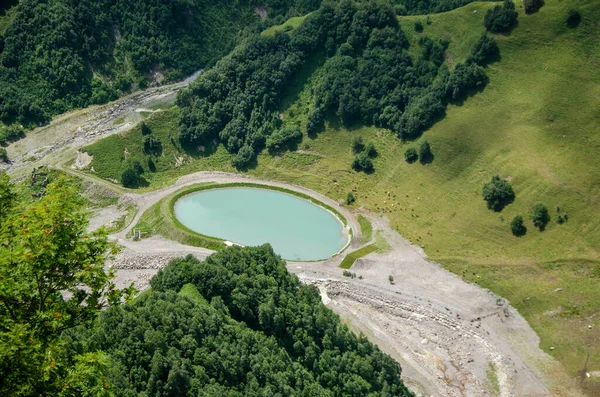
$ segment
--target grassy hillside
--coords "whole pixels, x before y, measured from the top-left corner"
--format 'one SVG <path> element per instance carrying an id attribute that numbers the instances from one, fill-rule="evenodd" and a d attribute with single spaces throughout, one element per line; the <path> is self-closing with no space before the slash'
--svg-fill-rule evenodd
<path id="1" fill-rule="evenodd" d="M 549 0 L 537 14 L 526 16 L 519 6 L 519 26 L 507 35 L 495 35 L 501 49 L 501 60 L 488 66 L 489 86 L 460 105 L 449 105 L 445 117 L 423 135 L 431 144 L 435 158 L 430 165 L 407 164 L 402 157 L 406 147 L 417 147 L 420 141 L 403 143 L 389 131 L 368 127 L 346 129 L 333 122 L 328 123 L 326 130 L 313 138 L 305 137 L 297 152 L 288 152 L 279 156 L 259 155 L 257 166 L 247 172 L 262 177 L 298 183 L 342 201 L 350 189 L 358 199 L 353 206 L 385 214 L 400 233 L 425 248 L 428 255 L 452 271 L 505 297 L 524 315 L 542 338 L 541 347 L 561 361 L 570 374 L 577 377 L 580 371 L 600 371 L 600 255 L 600 176 L 598 99 L 600 95 L 600 43 L 597 39 L 600 10 L 594 4 L 568 0 Z M 423 16 L 400 17 L 400 23 L 413 45 L 410 51 L 419 51 L 414 21 L 423 20 L 424 35 L 451 40 L 445 59 L 452 65 L 465 59 L 471 46 L 483 32 L 482 19 L 491 4 L 474 3 L 457 10 L 430 16 L 430 25 Z M 220 146 L 215 154 L 197 159 L 187 156 L 177 169 L 171 154 L 164 156 L 171 165 L 162 172 L 148 175 L 152 186 L 160 186 L 191 170 L 218 169 L 231 170 L 231 156 Z M 488 211 L 481 195 L 481 188 L 495 173 L 510 179 L 517 199 L 500 213 Z M 305 81 L 301 79 L 291 88 L 282 111 L 287 121 L 298 120 L 304 127 L 311 98 L 310 77 Z M 352 141 L 356 133 L 375 145 L 380 155 L 374 159 L 375 173 L 368 175 L 351 171 Z M 549 208 L 552 220 L 545 232 L 539 232 L 528 219 L 532 206 L 541 201 Z M 516 214 L 526 218 L 527 234 L 522 238 L 513 237 L 508 224 Z M 584 18 L 577 28 L 567 29 L 565 19 L 569 8 L 578 8 Z M 110 164 L 96 154 L 92 164 L 99 175 L 104 175 Z M 564 225 L 555 224 L 557 206 L 570 217 Z M 588 378 L 585 384 L 592 396 L 598 389 L 599 379 Z M 175 115 L 166 112 L 153 115 L 148 122 Z M 91 148 L 91 153 L 103 144 L 108 153 L 113 146 L 104 141 Z M 111 138 L 124 141 L 127 136 Z"/>

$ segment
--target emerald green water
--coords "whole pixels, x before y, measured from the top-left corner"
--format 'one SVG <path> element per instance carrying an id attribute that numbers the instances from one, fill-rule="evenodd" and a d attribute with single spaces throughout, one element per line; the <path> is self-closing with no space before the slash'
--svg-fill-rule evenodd
<path id="1" fill-rule="evenodd" d="M 332 213 L 308 201 L 292 195 L 266 189 L 243 187 L 234 187 L 201 191 L 183 197 L 176 202 L 174 209 L 177 219 L 188 228 L 198 233 L 223 239 L 246 246 L 253 246 L 270 243 L 276 253 L 289 260 L 317 260 L 330 258 L 346 245 L 348 237 L 341 222 Z"/>

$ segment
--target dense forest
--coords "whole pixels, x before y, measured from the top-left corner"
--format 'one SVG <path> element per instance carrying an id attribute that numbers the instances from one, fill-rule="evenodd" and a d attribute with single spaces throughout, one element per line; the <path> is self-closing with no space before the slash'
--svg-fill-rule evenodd
<path id="1" fill-rule="evenodd" d="M 241 30 L 257 33 L 267 21 L 262 22 L 253 8 L 253 2 L 242 0 L 219 1 L 195 0 L 184 1 L 174 0 L 129 1 L 115 0 L 98 1 L 88 0 L 22 0 L 8 12 L 13 20 L 0 35 L 0 120 L 7 124 L 14 122 L 31 125 L 47 122 L 51 116 L 71 109 L 112 100 L 136 87 L 143 88 L 151 82 L 170 81 L 180 79 L 214 62 L 229 51 L 239 39 Z M 292 7 L 295 13 L 305 13 L 319 6 L 316 0 L 265 1 L 271 16 L 282 18 Z"/>
<path id="2" fill-rule="evenodd" d="M 265 144 L 268 137 L 280 128 L 279 105 L 295 75 L 310 58 L 322 54 L 327 58 L 323 66 L 311 79 L 313 102 L 305 129 L 309 135 L 318 132 L 328 117 L 337 117 L 346 126 L 357 122 L 389 128 L 404 140 L 416 138 L 442 116 L 448 102 L 461 100 L 471 92 L 484 86 L 488 82 L 484 66 L 499 51 L 493 39 L 483 36 L 473 49 L 473 56 L 450 71 L 444 62 L 444 53 L 448 43 L 423 37 L 418 41 L 422 51 L 415 59 L 408 54 L 408 41 L 398 23 L 395 7 L 389 2 L 373 1 L 361 3 L 345 0 L 335 3 L 325 3 L 292 32 L 279 32 L 272 36 L 253 37 L 238 47 L 195 81 L 189 88 L 178 95 L 178 104 L 182 109 L 180 143 L 191 150 L 219 139 L 234 156 L 233 165 L 239 168 L 247 167 Z"/>
<path id="3" fill-rule="evenodd" d="M 302 285 L 296 277 L 287 273 L 283 260 L 266 245 L 252 248 L 233 247 L 212 255 L 201 263 L 192 256 L 173 261 L 151 280 L 152 289 L 131 304 L 111 309 L 101 314 L 93 331 L 81 329 L 68 335 L 75 354 L 101 350 L 109 353 L 114 367 L 107 376 L 115 386 L 115 394 L 121 396 L 175 396 L 188 395 L 211 396 L 247 396 L 270 395 L 295 396 L 412 396 L 401 382 L 399 365 L 363 337 L 358 337 L 349 331 L 336 315 L 322 304 L 317 288 Z"/>
<path id="4" fill-rule="evenodd" d="M 216 2 L 204 0 L 168 0 L 134 1 L 112 0 L 99 1 L 87 0 L 22 0 L 9 2 L 0 8 L 0 121 L 6 125 L 15 124 L 30 127 L 48 122 L 52 116 L 72 109 L 110 101 L 134 89 L 180 79 L 200 69 L 211 65 L 228 52 L 244 37 L 256 34 L 267 26 L 284 22 L 288 17 L 304 15 L 319 8 L 322 0 L 265 0 L 259 4 L 246 0 L 223 0 Z M 470 2 L 470 0 L 438 0 L 425 2 L 407 0 L 391 2 L 398 14 L 415 14 L 448 10 Z M 0 132 L 0 143 L 16 139 L 24 135 L 22 130 Z M 337 45 L 346 40 L 336 34 Z M 266 13 L 266 20 L 259 17 L 263 9 Z"/>

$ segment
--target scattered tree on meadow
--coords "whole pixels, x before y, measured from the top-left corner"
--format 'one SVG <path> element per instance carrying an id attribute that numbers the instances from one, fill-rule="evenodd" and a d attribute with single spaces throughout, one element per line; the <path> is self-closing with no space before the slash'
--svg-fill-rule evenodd
<path id="1" fill-rule="evenodd" d="M 377 156 L 377 151 L 373 143 L 368 143 L 365 148 L 365 152 L 366 152 L 368 156 L 372 158 Z"/>
<path id="2" fill-rule="evenodd" d="M 148 125 L 144 122 L 142 121 L 141 125 L 141 129 L 142 135 L 147 136 L 145 135 L 149 135 L 153 132 L 152 131 Z"/>
<path id="3" fill-rule="evenodd" d="M 515 10 L 515 4 L 510 0 L 505 0 L 502 5 L 497 5 L 492 9 L 488 10 L 484 18 L 484 25 L 489 32 L 496 33 L 505 33 L 511 30 L 516 25 L 518 14 Z"/>
<path id="4" fill-rule="evenodd" d="M 420 21 L 415 21 L 414 26 L 414 30 L 419 33 L 423 32 L 424 28 L 422 22 Z"/>
<path id="5" fill-rule="evenodd" d="M 527 230 L 526 226 L 524 224 L 522 216 L 518 215 L 519 216 L 515 216 L 511 222 L 510 227 L 513 235 L 518 237 L 522 236 L 526 234 Z"/>
<path id="6" fill-rule="evenodd" d="M 356 201 L 356 199 L 352 192 L 348 192 L 346 198 L 346 204 L 350 205 Z"/>
<path id="7" fill-rule="evenodd" d="M 364 171 L 368 173 L 373 171 L 373 166 L 371 158 L 368 155 L 365 151 L 362 152 L 356 155 L 352 163 L 352 168 L 356 170 L 357 171 Z"/>
<path id="8" fill-rule="evenodd" d="M 498 175 L 495 175 L 490 182 L 484 185 L 482 191 L 483 197 L 486 202 L 489 209 L 498 212 L 502 210 L 505 206 L 513 202 L 515 198 L 514 192 L 510 183 L 502 178 Z"/>
<path id="9" fill-rule="evenodd" d="M 470 63 L 472 62 L 477 64 L 483 66 L 485 65 L 498 56 L 500 52 L 497 44 L 494 38 L 484 33 L 476 43 L 472 49 L 469 57 L 467 62 Z"/>
<path id="10" fill-rule="evenodd" d="M 433 152 L 432 154 L 430 143 L 426 140 L 420 144 L 419 149 L 419 158 L 421 163 L 427 163 L 431 161 L 433 157 Z"/>
<path id="11" fill-rule="evenodd" d="M 154 136 L 152 135 L 145 135 L 143 141 L 143 149 L 146 154 L 150 154 L 158 156 L 162 153 L 162 144 L 160 140 Z"/>
<path id="12" fill-rule="evenodd" d="M 356 135 L 355 137 L 354 135 L 352 147 L 354 153 L 359 153 L 363 150 L 365 146 L 364 145 L 363 139 L 361 135 Z"/>
<path id="13" fill-rule="evenodd" d="M 550 216 L 547 207 L 541 203 L 535 204 L 535 206 L 530 217 L 533 222 L 534 226 L 538 228 L 541 232 L 544 230 L 550 220 Z"/>
<path id="14" fill-rule="evenodd" d="M 413 163 L 418 160 L 418 154 L 416 150 L 417 149 L 410 147 L 412 148 L 408 148 L 404 153 L 405 161 L 409 163 Z"/>
<path id="15" fill-rule="evenodd" d="M 524 4 L 525 13 L 528 14 L 532 14 L 536 12 L 545 4 L 543 0 L 523 0 Z"/>

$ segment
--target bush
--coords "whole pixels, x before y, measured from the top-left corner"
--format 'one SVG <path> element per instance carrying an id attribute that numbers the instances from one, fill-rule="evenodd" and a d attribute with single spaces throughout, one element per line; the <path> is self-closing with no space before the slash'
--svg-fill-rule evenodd
<path id="1" fill-rule="evenodd" d="M 576 27 L 580 24 L 581 20 L 581 16 L 580 12 L 574 9 L 570 9 L 567 14 L 566 23 L 569 28 L 572 28 Z"/>
<path id="2" fill-rule="evenodd" d="M 267 138 L 266 142 L 266 146 L 269 152 L 273 153 L 278 152 L 286 148 L 293 148 L 302 138 L 302 133 L 299 127 L 295 125 L 287 125 L 274 132 Z"/>
<path id="3" fill-rule="evenodd" d="M 556 221 L 558 224 L 562 224 L 568 221 L 568 215 L 566 214 L 558 214 L 556 220 Z"/>
<path id="4" fill-rule="evenodd" d="M 142 122 L 141 125 L 141 129 L 142 135 L 147 136 L 145 135 L 149 135 L 153 132 L 152 131 L 148 125 L 144 122 Z"/>
<path id="5" fill-rule="evenodd" d="M 362 136 L 358 135 L 357 135 L 355 136 L 354 136 L 352 148 L 353 148 L 354 153 L 359 153 L 363 150 L 365 146 L 364 145 Z"/>
<path id="6" fill-rule="evenodd" d="M 356 201 L 356 199 L 352 192 L 348 192 L 346 198 L 346 204 L 349 205 L 350 205 Z"/>
<path id="7" fill-rule="evenodd" d="M 418 155 L 416 149 L 412 148 L 408 148 L 404 153 L 405 161 L 409 163 L 414 163 L 417 159 L 418 161 Z"/>
<path id="8" fill-rule="evenodd" d="M 496 6 L 487 12 L 484 18 L 484 25 L 487 31 L 495 33 L 500 33 L 507 32 L 515 26 L 517 22 L 517 18 L 518 14 L 515 10 L 515 6 L 513 2 L 509 0 L 505 0 L 503 4 Z"/>
<path id="9" fill-rule="evenodd" d="M 365 151 L 359 153 L 354 159 L 352 164 L 352 168 L 358 171 L 362 171 L 369 172 L 373 171 L 373 165 L 371 159 Z"/>
<path id="10" fill-rule="evenodd" d="M 0 148 L 0 162 L 8 162 L 8 155 L 6 149 L 2 148 Z"/>
<path id="11" fill-rule="evenodd" d="M 426 141 L 423 141 L 420 146 L 419 149 L 419 156 L 421 163 L 426 163 L 431 161 L 433 157 L 433 153 L 432 155 L 430 144 Z"/>
<path id="12" fill-rule="evenodd" d="M 543 231 L 550 220 L 550 216 L 546 207 L 542 203 L 538 203 L 534 208 L 530 217 L 533 222 L 535 227 L 536 227 L 541 231 Z"/>
<path id="13" fill-rule="evenodd" d="M 536 12 L 545 4 L 543 0 L 524 0 L 524 5 L 525 13 L 528 14 L 532 14 Z"/>
<path id="14" fill-rule="evenodd" d="M 501 211 L 505 206 L 513 202 L 515 198 L 514 192 L 509 182 L 499 177 L 499 175 L 495 175 L 491 180 L 491 181 L 483 186 L 482 192 L 484 200 L 486 200 L 488 208 L 497 212 Z"/>
<path id="15" fill-rule="evenodd" d="M 391 274 L 390 276 L 389 274 L 388 279 L 390 283 L 390 284 L 394 284 L 394 278 Z"/>
<path id="16" fill-rule="evenodd" d="M 146 154 L 160 155 L 162 152 L 162 144 L 160 140 L 154 136 L 150 135 L 146 135 L 143 140 L 143 149 Z"/>
<path id="17" fill-rule="evenodd" d="M 232 160 L 232 164 L 235 168 L 240 169 L 247 168 L 255 156 L 255 152 L 251 146 L 245 145 L 237 153 Z"/>
<path id="18" fill-rule="evenodd" d="M 414 25 L 414 30 L 419 33 L 423 32 L 423 29 L 424 31 L 423 25 L 421 21 L 416 21 Z"/>
<path id="19" fill-rule="evenodd" d="M 526 234 L 527 229 L 524 224 L 522 216 L 519 215 L 514 217 L 510 225 L 511 230 L 513 235 L 518 237 L 522 236 Z"/>

